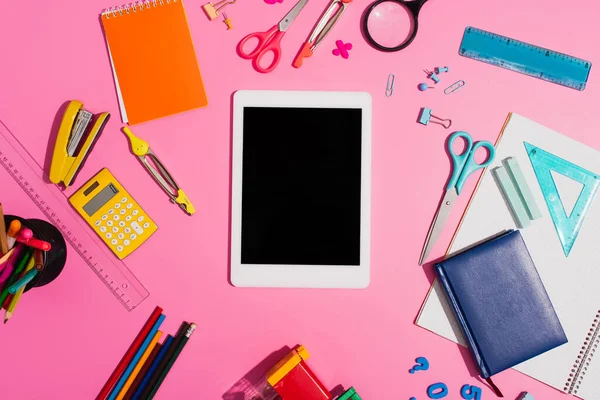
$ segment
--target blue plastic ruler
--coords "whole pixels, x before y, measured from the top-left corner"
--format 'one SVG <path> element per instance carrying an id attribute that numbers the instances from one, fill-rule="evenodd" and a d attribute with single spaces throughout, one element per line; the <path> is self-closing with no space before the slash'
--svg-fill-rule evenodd
<path id="1" fill-rule="evenodd" d="M 588 79 L 591 67 L 591 62 L 496 34 L 472 27 L 466 27 L 459 51 L 460 55 L 547 81 L 582 91 L 585 87 Z"/>
<path id="2" fill-rule="evenodd" d="M 564 252 L 565 256 L 568 256 L 578 235 L 584 220 L 600 188 L 600 175 L 589 171 L 526 142 L 524 142 L 525 147 L 544 197 Z M 570 214 L 566 212 L 551 171 L 561 174 L 582 184 L 583 188 Z"/>

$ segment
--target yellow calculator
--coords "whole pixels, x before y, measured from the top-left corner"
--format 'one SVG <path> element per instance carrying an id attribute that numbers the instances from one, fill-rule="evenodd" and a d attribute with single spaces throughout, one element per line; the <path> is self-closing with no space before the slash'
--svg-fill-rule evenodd
<path id="1" fill-rule="evenodd" d="M 140 206 L 115 178 L 108 169 L 104 168 L 86 183 L 68 199 L 74 207 L 119 259 L 125 258 L 149 238 L 158 228 Z"/>

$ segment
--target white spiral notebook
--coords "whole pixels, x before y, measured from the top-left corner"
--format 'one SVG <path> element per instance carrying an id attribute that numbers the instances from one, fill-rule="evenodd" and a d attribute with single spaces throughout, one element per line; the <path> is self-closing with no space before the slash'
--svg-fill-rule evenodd
<path id="1" fill-rule="evenodd" d="M 559 390 L 589 400 L 600 400 L 600 360 L 593 358 L 600 341 L 600 291 L 598 287 L 600 280 L 600 196 L 596 196 L 590 206 L 568 257 L 565 254 L 524 144 L 527 142 L 589 171 L 600 174 L 600 152 L 523 117 L 513 113 L 508 118 L 496 147 L 496 157 L 493 164 L 483 173 L 451 244 L 450 253 L 456 252 L 506 229 L 516 229 L 516 225 L 491 172 L 494 167 L 501 166 L 503 160 L 509 157 L 516 157 L 543 217 L 533 221 L 528 228 L 521 230 L 522 235 L 567 336 L 568 343 L 516 366 L 515 369 Z M 436 279 L 416 320 L 418 325 L 457 343 L 465 344 L 461 330 L 447 301 L 443 289 Z M 568 209 L 578 201 L 583 186 L 563 176 L 554 183 L 568 216 Z"/>

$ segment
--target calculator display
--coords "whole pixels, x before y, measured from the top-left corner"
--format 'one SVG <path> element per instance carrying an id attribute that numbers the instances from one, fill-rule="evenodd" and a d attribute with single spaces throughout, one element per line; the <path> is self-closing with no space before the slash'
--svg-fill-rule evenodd
<path id="1" fill-rule="evenodd" d="M 94 214 L 116 195 L 120 191 L 111 183 L 99 192 L 88 202 L 83 206 L 83 209 L 90 217 Z"/>

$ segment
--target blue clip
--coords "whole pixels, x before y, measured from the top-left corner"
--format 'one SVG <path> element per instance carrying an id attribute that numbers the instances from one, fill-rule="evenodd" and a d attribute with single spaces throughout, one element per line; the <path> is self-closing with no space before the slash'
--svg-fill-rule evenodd
<path id="1" fill-rule="evenodd" d="M 438 124 L 442 126 L 447 130 L 451 125 L 451 120 L 447 119 L 442 119 L 432 114 L 432 110 L 428 108 L 423 107 L 419 113 L 418 122 L 424 125 L 428 125 L 429 122 Z M 448 126 L 443 122 L 447 121 L 447 125 Z M 431 119 L 434 118 L 434 120 Z"/>
<path id="2" fill-rule="evenodd" d="M 437 74 L 445 73 L 449 72 L 449 67 L 445 66 L 446 67 L 436 67 L 435 70 Z"/>
<path id="3" fill-rule="evenodd" d="M 440 79 L 434 72 L 426 70 L 422 70 L 428 75 L 428 78 L 432 79 L 436 84 L 440 82 Z"/>

